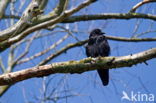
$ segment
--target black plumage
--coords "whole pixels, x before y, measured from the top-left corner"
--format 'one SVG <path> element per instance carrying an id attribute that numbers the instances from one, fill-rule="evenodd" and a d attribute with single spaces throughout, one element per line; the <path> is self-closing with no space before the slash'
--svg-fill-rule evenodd
<path id="1" fill-rule="evenodd" d="M 86 47 L 86 55 L 89 57 L 100 57 L 98 56 L 104 57 L 109 56 L 110 52 L 110 47 L 107 40 L 103 34 L 106 34 L 104 33 L 99 29 L 95 29 L 91 31 L 89 38 L 88 45 Z M 108 85 L 109 81 L 109 70 L 107 69 L 97 69 L 99 75 L 104 86 Z"/>

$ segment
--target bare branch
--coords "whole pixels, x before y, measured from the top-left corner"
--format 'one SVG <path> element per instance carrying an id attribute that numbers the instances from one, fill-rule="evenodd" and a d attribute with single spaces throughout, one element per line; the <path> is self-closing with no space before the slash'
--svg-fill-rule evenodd
<path id="1" fill-rule="evenodd" d="M 149 3 L 156 2 L 156 0 L 144 0 L 140 2 L 134 6 L 133 7 L 130 11 L 131 13 L 134 12 L 140 7 L 145 4 Z"/>
<path id="2" fill-rule="evenodd" d="M 55 44 L 52 45 L 48 48 L 38 53 L 37 53 L 34 55 L 28 58 L 26 58 L 20 61 L 18 61 L 18 65 L 19 64 L 26 62 L 27 62 L 40 56 L 43 55 L 49 51 L 57 46 L 61 43 L 66 39 L 68 38 L 70 34 L 68 34 L 66 35 L 55 43 Z"/>
<path id="3" fill-rule="evenodd" d="M 103 14 L 88 15 L 71 16 L 65 19 L 65 21 L 64 19 L 62 23 L 72 23 L 82 21 L 97 20 L 101 20 L 116 19 L 126 19 L 126 20 L 139 18 L 144 19 L 148 19 L 156 21 L 156 17 L 155 15 L 147 14 L 133 13 L 101 13 Z"/>
<path id="4" fill-rule="evenodd" d="M 87 43 L 88 40 L 83 40 L 85 41 L 76 42 L 78 43 L 69 44 L 60 50 L 53 54 L 52 54 L 49 56 L 44 60 L 39 63 L 38 66 L 43 65 L 47 63 L 54 58 L 67 51 L 67 50 L 72 48 L 75 47 L 85 45 L 83 44 Z"/>
<path id="5" fill-rule="evenodd" d="M 139 37 L 149 33 L 156 33 L 156 30 L 150 30 L 140 33 L 134 35 L 133 38 Z M 154 39 L 154 38 L 153 37 L 153 39 Z"/>
<path id="6" fill-rule="evenodd" d="M 49 26 L 51 26 L 57 23 L 61 22 L 67 17 L 68 17 L 74 13 L 77 12 L 83 8 L 87 6 L 96 0 L 88 0 L 84 2 L 77 6 L 77 7 L 70 10 L 66 11 L 56 18 L 45 22 L 35 26 L 29 28 L 23 32 L 12 38 L 10 38 L 7 40 L 1 43 L 0 44 L 0 51 L 2 51 L 9 47 L 13 44 L 19 41 L 28 35 L 33 32 L 41 29 L 46 28 Z M 2 38 L 0 39 L 5 39 L 3 38 Z"/>
<path id="7" fill-rule="evenodd" d="M 108 69 L 124 67 L 131 67 L 132 65 L 136 65 L 136 64 L 144 62 L 151 59 L 156 58 L 156 48 L 154 48 L 146 51 L 131 55 L 118 57 L 108 57 L 90 58 L 86 58 L 82 60 L 78 61 L 71 61 L 56 63 L 51 64 L 42 66 L 39 66 L 15 72 L 4 74 L 0 76 L 0 85 L 6 85 L 13 84 L 20 81 L 35 77 L 40 77 L 47 76 L 51 74 L 60 73 L 82 73 L 88 71 L 99 69 Z"/>
<path id="8" fill-rule="evenodd" d="M 0 40 L 1 42 L 7 40 L 9 38 L 11 38 L 17 35 L 19 35 L 19 33 L 23 31 L 28 25 L 29 27 L 30 21 L 31 23 L 32 18 L 37 16 L 39 12 L 36 11 L 36 7 L 37 7 L 40 5 L 36 3 L 38 2 L 34 2 L 32 1 L 28 7 L 24 12 L 20 20 L 14 25 L 9 28 L 6 29 L 0 32 Z"/>
<path id="9" fill-rule="evenodd" d="M 110 36 L 106 36 L 108 39 L 116 41 L 130 42 L 144 42 L 148 41 L 149 42 L 156 41 L 156 38 L 128 38 L 120 37 Z"/>
<path id="10" fill-rule="evenodd" d="M 6 85 L 4 86 L 0 86 L 0 97 L 4 95 L 3 94 L 12 86 L 10 85 Z"/>
<path id="11" fill-rule="evenodd" d="M 53 54 L 52 54 L 49 56 L 44 60 L 39 63 L 38 66 L 41 65 L 43 65 L 47 63 L 51 60 L 63 53 L 67 51 L 69 49 L 79 46 L 81 46 L 88 42 L 88 40 L 82 40 L 84 41 L 80 41 L 76 43 L 70 44 L 69 44 L 60 50 Z M 106 38 L 109 38 L 107 39 L 116 41 L 131 42 L 143 42 L 148 41 L 148 42 L 152 41 L 156 41 L 156 38 L 126 38 L 120 37 L 110 36 L 106 36 Z"/>
<path id="12" fill-rule="evenodd" d="M 0 67 L 2 71 L 2 73 L 5 73 L 6 71 L 6 69 L 2 60 L 0 56 Z"/>
<path id="13" fill-rule="evenodd" d="M 48 0 L 39 0 L 40 8 L 41 10 L 45 8 L 48 3 Z"/>
<path id="14" fill-rule="evenodd" d="M 29 42 L 28 42 L 24 52 L 22 53 L 21 54 L 18 58 L 17 57 L 15 61 L 14 59 L 14 62 L 12 64 L 14 67 L 18 62 L 18 61 L 24 57 L 29 51 L 30 45 L 31 47 L 32 42 L 37 35 L 38 37 L 37 33 L 38 34 L 40 33 L 38 32 L 36 32 L 36 36 L 35 34 L 33 37 L 31 37 Z"/>
<path id="15" fill-rule="evenodd" d="M 51 15 L 59 15 L 67 9 L 68 1 L 69 0 L 60 0 L 58 5 L 57 6 L 51 13 Z"/>
<path id="16" fill-rule="evenodd" d="M 0 0 L 0 19 L 3 18 L 4 14 L 5 14 L 5 10 L 6 10 L 8 5 L 10 1 L 11 0 Z"/>
<path id="17" fill-rule="evenodd" d="M 8 58 L 8 63 L 7 72 L 11 72 L 13 68 L 12 69 L 12 64 L 14 60 L 15 54 L 14 55 L 15 48 L 14 44 L 13 46 L 11 46 Z"/>
<path id="18" fill-rule="evenodd" d="M 1 19 L 11 19 L 9 18 L 16 19 L 20 19 L 21 17 L 20 16 L 12 15 L 3 15 L 3 18 Z"/>

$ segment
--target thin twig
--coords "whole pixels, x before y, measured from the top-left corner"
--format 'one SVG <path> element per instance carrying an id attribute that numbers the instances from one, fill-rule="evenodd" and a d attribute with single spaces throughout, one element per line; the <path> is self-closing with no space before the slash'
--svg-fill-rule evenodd
<path id="1" fill-rule="evenodd" d="M 138 3 L 134 6 L 133 7 L 130 11 L 132 13 L 133 13 L 140 7 L 145 4 L 149 3 L 156 2 L 156 0 L 144 0 Z"/>
<path id="2" fill-rule="evenodd" d="M 19 64 L 18 63 L 18 61 L 24 57 L 26 56 L 26 55 L 29 51 L 30 45 L 31 47 L 32 42 L 34 39 L 35 37 L 36 39 L 37 34 L 39 34 L 40 31 L 36 32 L 36 34 L 32 37 L 31 38 L 29 42 L 28 42 L 24 52 L 14 61 L 13 65 Z"/>
<path id="3" fill-rule="evenodd" d="M 66 35 L 55 43 L 55 44 L 52 45 L 46 49 L 38 53 L 37 53 L 30 57 L 23 59 L 20 61 L 18 61 L 18 64 L 22 64 L 21 63 L 27 62 L 40 56 L 43 55 L 49 51 L 53 49 L 60 44 L 66 39 L 68 38 L 70 34 L 68 34 Z"/>
<path id="4" fill-rule="evenodd" d="M 81 46 L 88 42 L 88 40 L 83 40 L 85 41 L 76 42 L 78 43 L 69 44 L 60 50 L 53 54 L 52 54 L 49 56 L 44 60 L 39 63 L 38 66 L 41 65 L 43 65 L 47 63 L 54 58 L 65 52 L 69 49 L 79 46 Z M 110 36 L 106 36 L 108 39 L 117 41 L 130 42 L 142 42 L 149 41 L 147 42 L 152 41 L 156 41 L 156 38 L 126 38 L 120 37 Z"/>
<path id="5" fill-rule="evenodd" d="M 0 56 L 0 67 L 2 71 L 2 73 L 5 73 L 6 71 L 6 69 L 2 60 Z"/>

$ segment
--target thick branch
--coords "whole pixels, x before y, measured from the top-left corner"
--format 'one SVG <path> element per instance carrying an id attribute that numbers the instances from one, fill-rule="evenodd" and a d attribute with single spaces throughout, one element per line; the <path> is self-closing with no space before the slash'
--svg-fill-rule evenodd
<path id="1" fill-rule="evenodd" d="M 118 13 L 120 14 L 115 13 L 107 14 L 91 15 L 86 15 L 74 16 L 70 16 L 71 15 L 76 12 L 88 5 L 92 2 L 96 0 L 89 0 L 91 1 L 87 1 L 79 5 L 78 7 L 71 10 L 67 11 L 67 13 L 63 13 L 67 15 L 62 18 L 60 16 L 59 20 L 57 20 L 56 19 L 50 20 L 46 22 L 40 24 L 29 28 L 26 30 L 23 29 L 27 26 L 29 26 L 22 20 L 22 21 L 17 23 L 17 24 L 10 28 L 1 32 L 0 35 L 1 38 L 0 38 L 3 42 L 0 43 L 0 51 L 2 51 L 9 47 L 13 44 L 19 41 L 29 34 L 35 31 L 40 29 L 45 28 L 52 25 L 59 22 L 66 23 L 71 23 L 81 21 L 96 20 L 113 19 L 128 19 L 141 18 L 153 20 L 156 20 L 156 16 L 148 14 L 129 13 L 122 14 Z M 17 30 L 19 27 L 22 27 L 22 29 L 20 28 L 18 32 Z M 4 41 L 3 40 L 8 39 L 6 38 L 10 38 L 8 40 Z M 22 31 L 25 31 L 19 34 L 18 33 Z M 13 35 L 14 37 L 15 35 L 19 35 L 17 36 L 12 38 Z M 67 19 L 63 20 L 63 19 L 67 17 Z M 57 21 L 54 23 L 55 20 Z M 70 17 L 68 17 L 69 15 Z M 25 24 L 26 26 L 24 26 Z M 11 34 L 12 36 L 10 36 Z"/>
<path id="2" fill-rule="evenodd" d="M 144 19 L 148 19 L 156 21 L 156 16 L 149 14 L 132 13 L 104 13 L 102 14 L 88 15 L 71 16 L 65 19 L 62 23 L 70 23 L 82 21 L 96 20 L 100 20 L 115 19 L 128 19 L 126 20 L 131 19 L 141 18 Z"/>
<path id="3" fill-rule="evenodd" d="M 57 23 L 61 22 L 67 17 L 68 17 L 76 12 L 77 12 L 83 8 L 87 6 L 93 2 L 97 0 L 88 0 L 84 2 L 77 6 L 77 7 L 70 10 L 66 11 L 56 18 L 45 22 L 38 25 L 34 26 L 30 28 L 29 28 L 16 36 L 12 38 L 8 38 L 10 39 L 4 41 L 0 43 L 0 51 L 2 51 L 9 47 L 13 44 L 19 41 L 28 35 L 33 32 L 41 29 L 46 28 L 49 26 L 51 26 Z"/>
<path id="4" fill-rule="evenodd" d="M 42 66 L 35 67 L 19 71 L 10 73 L 4 74 L 0 76 L 0 85 L 7 85 L 11 84 L 24 80 L 35 77 L 41 77 L 46 76 L 51 74 L 60 73 L 80 73 L 93 70 L 100 69 L 108 69 L 124 67 L 130 67 L 133 65 L 144 62 L 153 58 L 156 58 L 156 48 L 154 48 L 146 51 L 131 55 L 119 57 L 106 57 L 92 58 L 88 58 L 78 61 L 72 61 L 56 63 L 51 64 Z"/>
<path id="5" fill-rule="evenodd" d="M 39 63 L 39 65 L 43 65 L 47 63 L 51 60 L 57 57 L 61 54 L 72 48 L 76 47 L 81 46 L 88 42 L 88 40 L 82 40 L 84 41 L 80 41 L 76 43 L 69 44 L 60 50 L 53 54 L 52 54 L 49 56 L 44 60 Z M 156 38 L 129 38 L 119 37 L 111 36 L 107 36 L 106 35 L 107 39 L 116 41 L 131 42 L 144 42 L 148 41 L 149 42 L 156 41 Z M 34 55 L 31 57 L 26 58 L 18 62 L 18 64 L 25 63 L 23 62 L 27 62 L 35 58 L 40 56 L 41 55 L 45 53 L 43 52 L 39 52 L 41 53 L 38 53 Z M 51 48 L 50 46 L 49 50 Z M 45 49 L 44 51 L 46 51 Z"/>
<path id="6" fill-rule="evenodd" d="M 76 43 L 70 44 L 66 46 L 60 50 L 53 54 L 52 54 L 45 59 L 46 60 L 41 61 L 38 65 L 44 65 L 50 61 L 51 60 L 63 53 L 72 48 L 84 45 L 85 44 L 89 41 L 87 40 L 82 40 L 84 41 L 80 41 Z M 107 39 L 116 41 L 131 42 L 143 42 L 148 41 L 148 42 L 152 41 L 156 41 L 156 38 L 129 38 L 119 37 L 111 36 L 107 36 L 106 35 Z"/>
<path id="7" fill-rule="evenodd" d="M 24 31 L 26 27 L 28 27 L 33 17 L 36 17 L 38 15 L 39 11 L 36 11 L 36 7 L 39 7 L 39 4 L 36 2 L 34 1 L 33 0 L 24 12 L 22 16 L 18 22 L 14 25 L 2 31 L 0 31 L 0 42 L 4 41 L 17 35 L 19 35 L 19 33 L 23 31 L 23 29 Z"/>

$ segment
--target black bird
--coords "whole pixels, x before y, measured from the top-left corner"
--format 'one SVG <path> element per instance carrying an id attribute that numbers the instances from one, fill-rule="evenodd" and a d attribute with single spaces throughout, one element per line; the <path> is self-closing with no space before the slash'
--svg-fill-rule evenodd
<path id="1" fill-rule="evenodd" d="M 88 45 L 86 47 L 86 55 L 89 57 L 101 57 L 99 56 L 104 57 L 109 56 L 110 52 L 110 47 L 106 38 L 103 34 L 106 34 L 104 33 L 99 29 L 95 29 L 91 31 L 89 38 Z M 109 70 L 107 69 L 97 69 L 99 75 L 104 86 L 108 85 L 109 81 Z"/>

